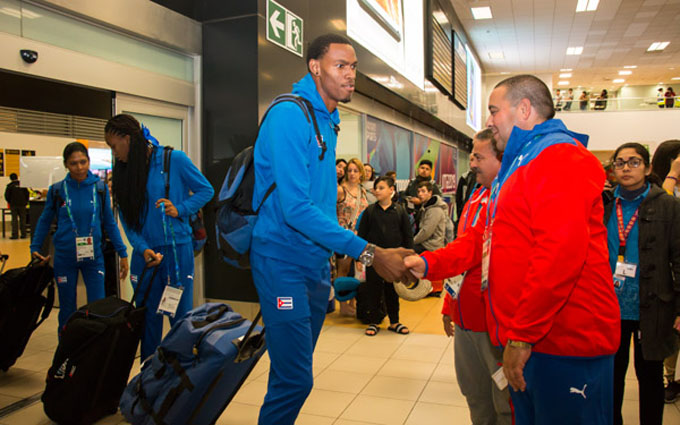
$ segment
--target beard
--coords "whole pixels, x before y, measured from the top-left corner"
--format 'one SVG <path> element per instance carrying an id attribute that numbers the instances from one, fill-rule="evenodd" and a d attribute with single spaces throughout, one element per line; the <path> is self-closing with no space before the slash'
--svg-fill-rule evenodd
<path id="1" fill-rule="evenodd" d="M 346 98 L 339 100 L 340 103 L 349 103 L 351 100 L 351 95 Z"/>

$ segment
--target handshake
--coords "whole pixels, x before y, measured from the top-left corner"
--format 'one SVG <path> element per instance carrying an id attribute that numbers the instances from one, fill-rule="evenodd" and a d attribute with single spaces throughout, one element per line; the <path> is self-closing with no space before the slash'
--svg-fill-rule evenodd
<path id="1" fill-rule="evenodd" d="M 373 264 L 374 269 L 386 282 L 401 282 L 406 284 L 415 282 L 422 277 L 425 271 L 425 261 L 415 253 L 412 249 L 400 248 L 396 248 L 384 249 L 376 246 Z"/>

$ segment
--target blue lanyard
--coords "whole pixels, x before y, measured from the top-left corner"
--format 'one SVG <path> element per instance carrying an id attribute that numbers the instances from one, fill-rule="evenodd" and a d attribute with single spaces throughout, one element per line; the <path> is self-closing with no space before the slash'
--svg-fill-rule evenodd
<path id="1" fill-rule="evenodd" d="M 71 221 L 74 232 L 78 238 L 78 229 L 72 213 L 70 206 L 71 202 L 69 198 L 68 191 L 68 184 L 65 180 L 63 184 L 64 189 L 65 205 L 67 213 Z M 93 186 L 93 191 L 92 200 L 93 210 L 91 223 L 89 236 L 92 236 L 96 218 L 97 212 L 96 187 L 96 183 Z"/>
<path id="2" fill-rule="evenodd" d="M 163 202 L 161 202 L 160 207 L 161 207 L 162 221 L 164 235 L 164 239 L 166 244 L 168 243 L 168 233 L 167 228 L 169 223 L 171 238 L 171 243 L 173 251 L 175 267 L 175 272 L 176 282 L 177 286 L 181 286 L 180 279 L 180 273 L 176 245 L 174 228 L 171 221 L 167 219 L 165 212 L 165 206 Z M 170 270 L 168 270 L 168 284 L 170 284 Z"/>
<path id="3" fill-rule="evenodd" d="M 471 226 L 474 227 L 477 222 L 482 208 L 481 201 L 487 189 L 483 186 L 476 199 L 480 200 L 477 205 L 477 209 L 474 216 Z M 464 233 L 467 227 L 467 220 L 471 204 L 475 201 L 471 198 L 465 210 L 463 217 L 463 225 L 461 233 Z"/>

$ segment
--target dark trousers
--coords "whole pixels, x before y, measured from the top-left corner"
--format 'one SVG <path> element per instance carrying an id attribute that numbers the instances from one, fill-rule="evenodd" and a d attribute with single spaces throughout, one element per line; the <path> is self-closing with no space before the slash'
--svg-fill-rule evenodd
<path id="1" fill-rule="evenodd" d="M 639 321 L 621 320 L 621 342 L 614 361 L 614 425 L 621 425 L 623 421 L 621 412 L 623 401 L 626 371 L 629 363 L 630 343 L 631 335 L 633 338 L 635 371 L 638 380 L 639 394 L 639 413 L 640 425 L 661 425 L 664 406 L 663 361 L 648 361 L 643 358 L 639 336 Z"/>
<path id="2" fill-rule="evenodd" d="M 18 238 L 20 233 L 22 238 L 27 236 L 26 228 L 26 224 L 27 210 L 25 206 L 23 207 L 11 207 L 12 234 L 12 238 Z"/>
<path id="3" fill-rule="evenodd" d="M 368 267 L 366 274 L 366 282 L 361 285 L 365 285 L 365 289 L 362 293 L 362 303 L 365 302 L 369 313 L 367 318 L 370 323 L 374 324 L 378 324 L 382 322 L 384 315 L 382 305 L 384 304 L 386 310 L 391 324 L 399 323 L 399 298 L 394 288 L 393 283 L 384 281 L 375 271 L 372 267 Z"/>

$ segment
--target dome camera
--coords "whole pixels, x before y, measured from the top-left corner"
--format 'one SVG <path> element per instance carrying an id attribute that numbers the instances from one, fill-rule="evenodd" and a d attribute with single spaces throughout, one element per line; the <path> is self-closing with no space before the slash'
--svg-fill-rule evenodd
<path id="1" fill-rule="evenodd" d="M 20 50 L 21 59 L 22 58 L 24 62 L 31 64 L 36 62 L 38 58 L 38 52 L 33 50 L 24 49 Z"/>

